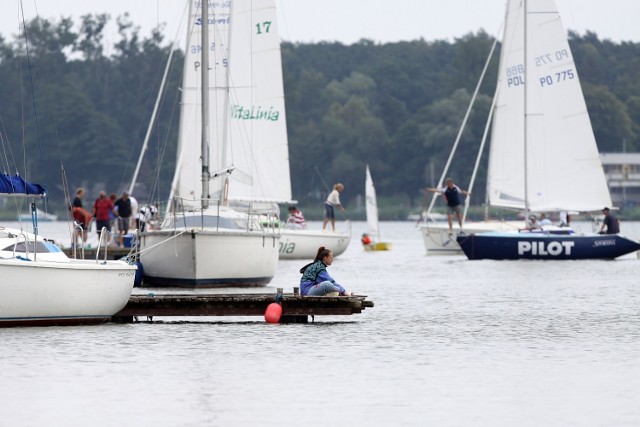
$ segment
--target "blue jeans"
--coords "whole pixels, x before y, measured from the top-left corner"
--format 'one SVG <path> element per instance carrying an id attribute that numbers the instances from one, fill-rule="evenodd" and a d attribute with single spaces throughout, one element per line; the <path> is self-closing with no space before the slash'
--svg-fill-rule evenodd
<path id="1" fill-rule="evenodd" d="M 325 281 L 313 286 L 308 292 L 307 295 L 310 296 L 322 296 L 329 293 L 334 292 L 339 292 L 340 290 L 329 281 Z"/>

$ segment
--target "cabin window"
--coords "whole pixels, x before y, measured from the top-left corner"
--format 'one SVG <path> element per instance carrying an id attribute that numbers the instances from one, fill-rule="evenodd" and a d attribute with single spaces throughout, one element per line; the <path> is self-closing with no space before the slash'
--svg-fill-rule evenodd
<path id="1" fill-rule="evenodd" d="M 12 244 L 2 249 L 3 251 L 14 252 L 24 253 L 28 251 L 30 253 L 36 252 L 39 253 L 43 253 L 58 252 L 59 248 L 56 246 L 49 243 L 37 242 L 34 249 L 34 243 L 30 241 L 26 243 L 24 242 L 19 242 L 16 244 Z"/>

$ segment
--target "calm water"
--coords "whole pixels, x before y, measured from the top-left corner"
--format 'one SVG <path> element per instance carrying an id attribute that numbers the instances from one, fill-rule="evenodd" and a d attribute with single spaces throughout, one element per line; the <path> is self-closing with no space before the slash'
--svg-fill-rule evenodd
<path id="1" fill-rule="evenodd" d="M 392 252 L 364 253 L 358 241 L 366 225 L 354 222 L 352 246 L 328 270 L 339 282 L 374 301 L 375 307 L 353 316 L 316 318 L 316 323 L 304 325 L 267 325 L 258 318 L 155 319 L 161 322 L 87 327 L 19 328 L 0 330 L 0 426 L 29 426 L 371 426 L 640 426 L 640 261 L 633 255 L 614 261 L 520 262 L 468 261 L 462 257 L 427 257 L 415 223 L 382 223 L 384 236 L 395 245 Z M 268 291 L 296 286 L 302 261 L 281 261 L 279 271 Z M 640 224 L 625 223 L 622 231 L 633 237 L 640 235 Z"/>

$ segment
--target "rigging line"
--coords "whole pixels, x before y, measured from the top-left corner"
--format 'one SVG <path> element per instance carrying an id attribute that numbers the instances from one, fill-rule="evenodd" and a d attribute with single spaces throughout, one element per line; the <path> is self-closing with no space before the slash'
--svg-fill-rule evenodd
<path id="1" fill-rule="evenodd" d="M 156 121 L 156 117 L 161 105 L 163 105 L 164 99 L 164 90 L 167 79 L 170 74 L 173 55 L 176 50 L 177 44 L 179 40 L 179 35 L 182 31 L 182 24 L 184 23 L 187 10 L 188 3 L 185 3 L 185 5 L 180 23 L 173 42 L 170 47 L 170 53 L 165 68 L 161 82 L 159 92 L 155 102 L 154 106 L 141 151 L 129 188 L 129 194 L 133 194 L 134 187 L 137 180 L 138 175 L 144 155 L 147 149 L 152 130 Z M 131 149 L 128 160 L 130 160 L 132 151 Z M 122 183 L 123 178 L 121 178 Z"/>
<path id="2" fill-rule="evenodd" d="M 180 91 L 177 89 L 173 104 L 173 105 L 167 126 L 167 128 L 162 145 L 158 144 L 158 155 L 154 177 L 151 188 L 148 192 L 150 204 L 153 200 L 160 201 L 159 186 L 162 162 L 168 146 L 172 125 L 178 105 L 179 107 L 180 97 Z M 160 135 L 158 135 L 158 141 L 160 141 Z"/>
<path id="3" fill-rule="evenodd" d="M 332 191 L 330 187 L 329 187 L 327 183 L 324 179 L 317 166 L 317 164 L 314 168 L 320 178 L 322 182 L 325 187 L 326 191 L 329 193 Z M 346 219 L 347 218 L 345 213 L 341 210 L 340 213 L 342 215 L 343 219 Z"/>
<path id="4" fill-rule="evenodd" d="M 480 77 L 477 83 L 472 97 L 470 101 L 461 125 L 443 171 L 436 188 L 440 189 L 441 188 L 458 146 L 462 137 L 462 135 L 479 91 L 494 52 L 497 45 L 498 39 L 494 37 L 494 42 L 485 63 Z M 437 196 L 441 193 L 434 193 L 428 208 L 427 211 L 427 218 L 435 203 Z M 468 192 L 473 189 L 468 188 Z M 469 197 L 467 194 L 467 200 Z"/>
<path id="5" fill-rule="evenodd" d="M 64 170 L 64 166 L 61 164 L 61 174 L 62 184 L 64 195 L 64 200 L 65 214 L 67 221 L 66 221 L 70 239 L 75 242 L 74 239 L 74 234 L 75 230 L 73 222 L 72 208 L 69 189 L 68 186 L 68 181 Z"/>
<path id="6" fill-rule="evenodd" d="M 39 131 L 39 123 L 38 116 L 36 108 L 35 91 L 35 85 L 33 79 L 33 74 L 30 60 L 28 36 L 27 33 L 27 27 L 25 22 L 23 6 L 23 2 L 20 0 L 20 10 L 22 18 L 22 22 L 23 26 L 25 43 L 26 54 L 29 72 L 30 81 L 32 90 L 32 100 L 34 111 L 34 115 L 36 127 L 36 144 L 37 142 L 41 163 L 43 160 L 42 149 L 40 144 Z"/>
<path id="7" fill-rule="evenodd" d="M 10 155 L 15 165 L 15 159 L 12 152 L 3 118 L 0 115 L 0 126 L 2 130 L 0 133 L 0 140 L 2 143 L 3 161 L 4 159 L 3 167 L 5 173 L 9 173 L 10 169 L 9 159 L 9 155 Z M 9 152 L 7 155 L 7 146 Z"/>
<path id="8" fill-rule="evenodd" d="M 317 164 L 314 168 L 323 184 L 325 186 L 325 190 L 328 192 L 332 191 L 330 189 L 330 188 L 324 179 L 317 166 Z"/>
<path id="9" fill-rule="evenodd" d="M 62 182 L 65 205 L 71 206 L 71 202 L 69 194 L 68 182 L 64 165 L 58 127 L 58 117 L 56 108 L 52 108 L 51 113 L 53 117 L 53 128 L 55 135 L 55 139 L 62 178 Z M 40 133 L 39 122 L 37 112 L 35 105 L 35 87 L 31 71 L 30 57 L 28 49 L 28 42 L 26 26 L 23 9 L 22 8 L 22 1 L 20 1 L 25 38 L 25 45 L 32 86 L 32 97 L 34 105 L 34 112 L 36 123 L 36 140 L 39 149 L 41 162 L 43 161 L 42 150 L 39 137 Z M 35 22 L 39 30 L 40 28 L 40 23 L 39 14 L 37 10 L 37 6 L 34 1 L 34 6 L 36 9 L 36 15 Z M 68 226 L 72 226 L 72 222 L 69 219 L 69 212 L 66 212 Z M 47 206 L 48 206 L 46 197 L 44 200 L 45 211 L 48 211 Z M 26 162 L 26 152 L 25 151 L 24 156 Z M 26 164 L 25 166 L 25 174 L 26 172 Z M 73 230 L 69 232 L 73 234 Z M 25 121 L 23 118 L 23 125 Z M 47 72 L 47 78 L 49 75 Z"/>

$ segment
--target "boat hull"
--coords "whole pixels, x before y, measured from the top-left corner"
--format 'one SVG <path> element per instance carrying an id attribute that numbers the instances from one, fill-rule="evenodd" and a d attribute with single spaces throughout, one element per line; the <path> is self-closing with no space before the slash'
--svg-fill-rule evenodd
<path id="1" fill-rule="evenodd" d="M 640 243 L 619 235 L 602 235 L 598 234 L 580 235 L 573 234 L 557 235 L 549 233 L 535 233 L 485 233 L 457 236 L 457 241 L 467 257 L 471 260 L 489 259 L 498 260 L 536 259 L 541 260 L 571 260 L 594 259 L 612 259 L 640 250 Z"/>
<path id="2" fill-rule="evenodd" d="M 0 327 L 15 326 L 93 324 L 106 322 L 126 305 L 130 297 L 134 282 L 136 267 L 121 261 L 96 262 L 95 260 L 70 260 L 66 262 L 38 261 L 28 261 L 15 258 L 0 260 Z"/>
<path id="3" fill-rule="evenodd" d="M 205 230 L 177 231 L 160 230 L 141 233 L 140 239 L 141 251 L 140 260 L 143 267 L 143 282 L 145 287 L 227 287 L 231 286 L 250 287 L 267 286 L 277 271 L 279 234 L 265 232 L 212 231 Z"/>
<path id="4" fill-rule="evenodd" d="M 314 259 L 318 251 L 319 247 L 323 246 L 329 249 L 333 252 L 334 256 L 338 256 L 345 252 L 350 242 L 351 236 L 350 230 L 343 232 L 332 232 L 317 230 L 282 229 L 279 247 L 279 255 L 280 259 Z"/>
<path id="5" fill-rule="evenodd" d="M 377 243 L 373 243 L 365 245 L 364 246 L 365 251 L 371 252 L 376 251 L 386 251 L 391 250 L 392 246 L 392 242 L 375 242 Z"/>
<path id="6" fill-rule="evenodd" d="M 420 228 L 424 243 L 427 255 L 463 255 L 463 251 L 456 241 L 455 234 L 451 233 L 447 222 L 430 222 L 421 224 Z M 464 230 L 466 234 L 494 231 L 508 231 L 517 230 L 525 225 L 522 221 L 485 221 L 481 222 L 469 222 L 465 223 Z"/>

